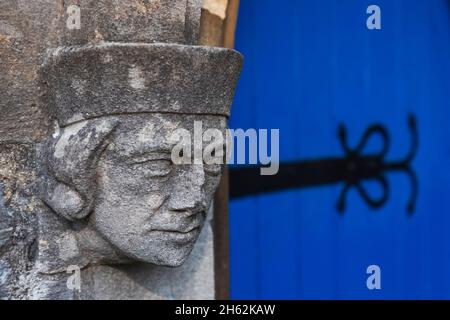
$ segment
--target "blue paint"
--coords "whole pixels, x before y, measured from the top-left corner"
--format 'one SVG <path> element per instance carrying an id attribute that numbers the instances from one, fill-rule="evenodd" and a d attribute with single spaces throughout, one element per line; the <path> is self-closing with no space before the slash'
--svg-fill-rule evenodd
<path id="1" fill-rule="evenodd" d="M 415 215 L 409 218 L 405 211 L 410 189 L 407 177 L 401 174 L 390 174 L 391 198 L 380 211 L 370 210 L 354 191 L 350 193 L 347 212 L 340 217 L 334 208 L 342 185 L 289 191 L 232 201 L 230 207 L 231 249 L 231 294 L 234 299 L 397 299 L 450 299 L 450 172 L 447 168 L 450 158 L 450 5 L 446 0 L 376 0 L 382 11 L 382 31 L 371 31 L 366 28 L 366 9 L 373 1 L 349 0 L 299 1 L 245 0 L 241 2 L 236 48 L 245 55 L 245 64 L 235 101 L 231 124 L 231 128 L 279 128 L 281 137 L 280 156 L 282 161 L 309 159 L 343 155 L 336 133 L 340 121 L 348 126 L 351 143 L 357 143 L 366 127 L 375 122 L 382 122 L 392 135 L 390 159 L 402 158 L 409 146 L 409 132 L 406 124 L 408 113 L 413 112 L 417 116 L 420 138 L 419 152 L 413 164 L 419 179 L 419 196 Z M 382 272 L 382 291 L 369 291 L 366 287 L 366 268 L 373 264 L 380 265 Z"/>

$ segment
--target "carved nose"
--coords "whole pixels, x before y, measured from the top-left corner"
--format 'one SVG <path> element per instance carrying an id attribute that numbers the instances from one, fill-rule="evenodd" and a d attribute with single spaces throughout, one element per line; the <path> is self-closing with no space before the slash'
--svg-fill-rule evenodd
<path id="1" fill-rule="evenodd" d="M 204 205 L 205 201 L 205 192 L 204 188 L 205 182 L 205 174 L 203 164 L 194 164 L 192 165 L 186 165 L 181 171 L 177 181 L 175 181 L 170 198 L 169 205 L 172 210 L 180 211 L 185 210 L 192 209 L 200 205 Z"/>

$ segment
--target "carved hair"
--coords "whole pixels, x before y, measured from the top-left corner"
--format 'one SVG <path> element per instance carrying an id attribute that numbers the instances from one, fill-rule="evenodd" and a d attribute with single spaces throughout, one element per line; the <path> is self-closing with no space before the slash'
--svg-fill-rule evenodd
<path id="1" fill-rule="evenodd" d="M 49 138 L 44 149 L 47 177 L 42 198 L 45 203 L 58 214 L 71 221 L 75 221 L 86 218 L 92 212 L 96 191 L 96 174 L 98 161 L 111 140 L 119 121 L 115 116 L 96 119 L 83 121 L 72 124 L 62 129 Z"/>

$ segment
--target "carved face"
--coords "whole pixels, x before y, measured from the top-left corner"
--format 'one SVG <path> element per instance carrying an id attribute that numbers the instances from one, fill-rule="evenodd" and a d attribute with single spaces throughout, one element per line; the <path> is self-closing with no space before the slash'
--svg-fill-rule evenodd
<path id="1" fill-rule="evenodd" d="M 213 196 L 221 177 L 222 165 L 201 163 L 176 165 L 172 162 L 171 155 L 175 143 L 173 136 L 174 131 L 181 128 L 186 129 L 194 140 L 194 121 L 202 121 L 203 131 L 212 128 L 220 130 L 225 138 L 226 120 L 218 116 L 208 116 L 166 115 L 125 116 L 118 127 L 111 141 L 99 160 L 97 168 L 97 194 L 90 222 L 101 235 L 124 254 L 137 260 L 168 266 L 177 266 L 183 263 L 191 251 L 202 229 Z M 192 153 L 194 153 L 194 146 L 192 141 Z"/>

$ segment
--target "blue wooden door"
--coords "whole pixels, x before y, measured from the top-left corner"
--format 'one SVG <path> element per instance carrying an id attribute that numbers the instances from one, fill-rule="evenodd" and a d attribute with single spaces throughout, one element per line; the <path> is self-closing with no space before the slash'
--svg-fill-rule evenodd
<path id="1" fill-rule="evenodd" d="M 298 188 L 246 197 L 230 202 L 231 252 L 231 296 L 236 299 L 341 299 L 450 298 L 450 80 L 450 3 L 445 0 L 320 0 L 241 0 L 236 48 L 245 55 L 245 64 L 235 101 L 231 123 L 232 128 L 280 129 L 280 161 L 298 161 L 344 156 L 338 137 L 339 123 L 346 125 L 350 145 L 355 146 L 369 125 L 380 123 L 389 134 L 390 146 L 387 161 L 401 159 L 409 150 L 412 138 L 408 122 L 409 114 L 415 115 L 419 141 L 418 152 L 410 166 L 417 177 L 418 187 L 415 210 L 411 216 L 407 211 L 407 204 L 411 197 L 412 180 L 403 170 L 385 172 L 390 198 L 380 209 L 371 208 L 354 188 L 348 192 L 346 209 L 342 215 L 335 208 L 345 183 Z M 381 8 L 382 30 L 368 30 L 366 26 L 366 8 L 375 3 Z M 381 269 L 381 290 L 368 290 L 366 268 L 377 264 Z M 382 192 L 377 182 L 361 181 L 368 193 L 377 196 Z M 379 149 L 381 139 L 373 138 L 366 149 Z"/>

